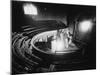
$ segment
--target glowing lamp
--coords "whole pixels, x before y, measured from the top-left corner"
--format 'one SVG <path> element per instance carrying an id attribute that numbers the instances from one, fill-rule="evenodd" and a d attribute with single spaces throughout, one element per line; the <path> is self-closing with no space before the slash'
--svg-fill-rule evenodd
<path id="1" fill-rule="evenodd" d="M 29 15 L 38 15 L 37 9 L 35 5 L 31 4 L 24 4 L 23 8 L 24 10 L 24 14 Z"/>
<path id="2" fill-rule="evenodd" d="M 80 22 L 79 26 L 80 24 L 79 29 L 81 32 L 86 32 L 91 30 L 93 24 L 92 24 L 91 20 L 87 20 Z"/>

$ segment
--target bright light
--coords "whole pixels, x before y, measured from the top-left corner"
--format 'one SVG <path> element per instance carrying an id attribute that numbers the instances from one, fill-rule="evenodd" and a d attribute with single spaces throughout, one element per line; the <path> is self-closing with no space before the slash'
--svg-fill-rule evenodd
<path id="1" fill-rule="evenodd" d="M 51 47 L 52 51 L 53 52 L 55 53 L 57 51 L 62 51 L 64 48 L 64 42 L 63 41 L 59 39 L 60 40 L 56 40 L 52 41 L 52 47 L 51 45 L 52 49 Z"/>
<path id="2" fill-rule="evenodd" d="M 31 15 L 38 15 L 37 9 L 36 6 L 35 6 L 32 4 L 24 4 L 23 8 L 24 10 L 24 14 Z"/>
<path id="3" fill-rule="evenodd" d="M 92 24 L 91 20 L 86 20 L 80 23 L 80 25 L 79 30 L 83 32 L 87 32 L 87 31 L 91 30 L 92 26 Z"/>
<path id="4" fill-rule="evenodd" d="M 56 37 L 56 39 L 51 42 L 51 49 L 53 53 L 57 52 L 62 51 L 65 49 L 65 41 L 64 37 L 62 33 L 59 33 L 60 35 Z"/>

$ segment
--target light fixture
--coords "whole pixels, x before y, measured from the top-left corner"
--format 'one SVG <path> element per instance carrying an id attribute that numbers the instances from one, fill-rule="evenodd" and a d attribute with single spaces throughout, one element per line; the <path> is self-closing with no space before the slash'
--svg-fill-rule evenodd
<path id="1" fill-rule="evenodd" d="M 79 23 L 79 30 L 84 33 L 85 32 L 90 31 L 92 27 L 93 24 L 91 20 L 85 20 Z"/>
<path id="2" fill-rule="evenodd" d="M 24 13 L 24 14 L 29 15 L 38 15 L 37 7 L 35 5 L 28 3 L 23 5 Z"/>

